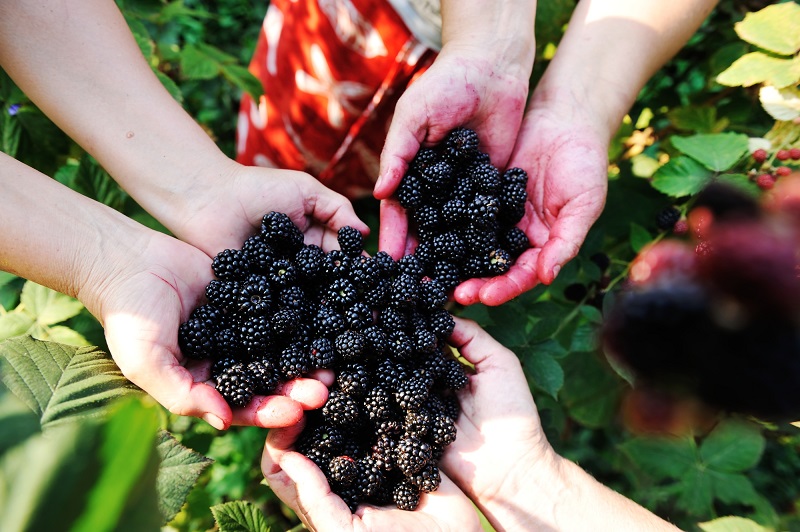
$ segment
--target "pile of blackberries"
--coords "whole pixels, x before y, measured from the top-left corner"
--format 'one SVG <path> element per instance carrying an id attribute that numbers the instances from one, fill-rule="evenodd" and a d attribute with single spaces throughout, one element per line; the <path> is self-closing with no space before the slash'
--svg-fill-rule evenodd
<path id="1" fill-rule="evenodd" d="M 323 408 L 310 414 L 296 448 L 314 461 L 327 475 L 332 488 L 354 511 L 360 501 L 394 505 L 411 511 L 418 505 L 420 493 L 436 490 L 440 480 L 437 464 L 445 447 L 455 439 L 459 407 L 454 392 L 468 384 L 466 372 L 444 341 L 453 331 L 454 317 L 443 307 L 447 301 L 446 288 L 437 280 L 424 275 L 423 266 L 414 254 L 396 261 L 382 251 L 371 257 L 364 254 L 362 234 L 348 226 L 338 232 L 339 249 L 328 252 L 303 242 L 303 235 L 285 213 L 270 212 L 264 216 L 260 233 L 247 239 L 240 249 L 225 249 L 211 263 L 216 277 L 206 288 L 207 303 L 197 307 L 179 329 L 179 344 L 183 354 L 194 359 L 213 359 L 211 374 L 221 395 L 234 407 L 244 407 L 255 394 L 271 394 L 279 384 L 323 367 L 333 369 L 337 377 Z"/>
<path id="2" fill-rule="evenodd" d="M 495 276 L 507 272 L 515 259 L 531 246 L 526 234 L 516 226 L 524 217 L 527 198 L 527 174 L 522 168 L 511 168 L 502 173 L 492 164 L 488 155 L 480 150 L 478 137 L 474 130 L 461 127 L 451 131 L 439 145 L 429 148 L 423 148 L 417 153 L 397 190 L 397 198 L 409 214 L 418 242 L 415 254 L 423 266 L 426 274 L 437 279 L 449 289 L 470 278 Z"/>

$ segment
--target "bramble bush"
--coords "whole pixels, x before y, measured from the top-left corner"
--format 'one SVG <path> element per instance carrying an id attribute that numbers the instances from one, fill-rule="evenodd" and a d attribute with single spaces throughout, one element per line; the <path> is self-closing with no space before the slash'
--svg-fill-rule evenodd
<path id="1" fill-rule="evenodd" d="M 711 181 L 726 181 L 755 196 L 763 193 L 756 183 L 757 175 L 780 175 L 779 166 L 797 167 L 800 161 L 777 157 L 780 150 L 800 148 L 800 4 L 751 1 L 722 2 L 680 53 L 650 80 L 622 125 L 609 152 L 609 194 L 605 210 L 589 234 L 578 256 L 563 268 L 552 286 L 540 286 L 500 307 L 453 308 L 454 313 L 474 319 L 521 358 L 551 444 L 607 485 L 687 530 L 800 530 L 796 507 L 800 493 L 800 431 L 792 424 L 771 424 L 740 416 L 718 416 L 706 429 L 672 435 L 654 428 L 682 428 L 667 405 L 639 396 L 625 371 L 609 362 L 597 340 L 604 313 L 627 278 L 632 260 L 651 242 L 677 237 L 657 224 L 658 214 L 670 206 L 684 217 L 698 192 Z M 199 420 L 171 415 L 126 380 L 109 357 L 100 325 L 76 300 L 0 271 L 0 530 L 150 530 L 288 530 L 302 525 L 265 485 L 258 465 L 266 431 L 255 427 L 233 428 L 222 434 Z M 233 152 L 237 103 L 242 90 L 257 95 L 261 87 L 245 70 L 268 2 L 118 0 L 143 52 L 161 81 L 230 156 Z M 57 129 L 0 70 L 0 149 L 72 188 L 156 229 L 165 230 L 128 196 L 89 155 Z M 537 29 L 538 52 L 534 83 L 552 56 L 575 1 L 540 2 Z M 360 199 L 357 210 L 372 227 L 377 227 L 377 204 Z M 368 245 L 375 252 L 374 234 Z"/>

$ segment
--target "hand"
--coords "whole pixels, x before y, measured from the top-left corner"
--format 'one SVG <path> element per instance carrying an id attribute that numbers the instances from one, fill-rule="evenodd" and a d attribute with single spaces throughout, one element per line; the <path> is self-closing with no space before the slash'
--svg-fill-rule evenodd
<path id="1" fill-rule="evenodd" d="M 357 217 L 350 202 L 343 196 L 329 189 L 311 176 L 303 172 L 243 166 L 225 158 L 222 169 L 208 173 L 215 176 L 190 188 L 184 201 L 186 215 L 172 227 L 178 237 L 202 250 L 211 257 L 227 248 L 240 248 L 245 239 L 255 233 L 260 226 L 262 217 L 269 211 L 285 212 L 305 235 L 305 244 L 317 244 L 327 250 L 338 247 L 336 239 L 338 229 L 348 224 L 367 235 L 369 227 Z"/>
<path id="2" fill-rule="evenodd" d="M 292 446 L 304 427 L 302 423 L 292 427 L 271 430 L 267 438 L 262 460 L 262 470 L 270 487 L 281 500 L 294 510 L 303 523 L 311 530 L 328 531 L 360 530 L 365 531 L 407 531 L 432 530 L 477 531 L 482 530 L 476 513 L 469 499 L 442 473 L 440 487 L 435 492 L 422 494 L 419 506 L 413 511 L 362 504 L 355 514 L 351 513 L 346 503 L 331 491 L 324 474 L 312 461 L 301 454 L 292 450 Z"/>
<path id="3" fill-rule="evenodd" d="M 104 270 L 98 282 L 89 281 L 83 286 L 92 287 L 79 296 L 104 325 L 108 346 L 123 374 L 175 414 L 200 417 L 219 430 L 234 424 L 254 425 L 264 427 L 290 426 L 302 418 L 303 409 L 319 408 L 327 399 L 327 384 L 310 378 L 301 378 L 285 383 L 275 396 L 255 396 L 245 408 L 232 410 L 215 388 L 210 378 L 210 361 L 187 360 L 180 352 L 177 339 L 178 326 L 201 301 L 207 284 L 212 279 L 211 261 L 206 254 L 188 244 L 151 230 L 141 241 L 129 244 L 135 261 L 108 261 L 115 271 Z"/>
<path id="4" fill-rule="evenodd" d="M 479 301 L 488 305 L 499 305 L 529 290 L 539 282 L 550 284 L 566 262 L 576 256 L 589 229 L 602 212 L 607 192 L 608 133 L 587 114 L 589 110 L 583 106 L 553 105 L 546 102 L 535 103 L 525 116 L 516 145 L 507 167 L 521 167 L 529 173 L 528 202 L 525 215 L 519 225 L 525 231 L 533 247 L 521 255 L 506 274 L 490 279 L 472 279 L 457 286 L 454 296 L 459 303 L 469 305 Z"/>
<path id="5" fill-rule="evenodd" d="M 449 131 L 459 126 L 471 128 L 478 133 L 482 150 L 490 155 L 494 166 L 504 167 L 512 150 L 522 118 L 527 95 L 530 70 L 510 68 L 506 72 L 488 55 L 464 46 L 446 45 L 430 68 L 411 85 L 399 99 L 382 154 L 380 174 L 374 190 L 374 196 L 382 201 L 380 227 L 380 248 L 397 259 L 409 249 L 407 238 L 408 220 L 404 211 L 392 196 L 402 179 L 412 159 L 422 146 L 432 146 L 442 141 Z"/>

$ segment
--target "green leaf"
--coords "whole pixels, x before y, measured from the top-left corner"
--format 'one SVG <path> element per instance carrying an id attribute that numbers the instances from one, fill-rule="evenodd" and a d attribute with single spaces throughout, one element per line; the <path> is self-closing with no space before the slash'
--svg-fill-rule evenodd
<path id="1" fill-rule="evenodd" d="M 535 345 L 527 348 L 520 350 L 519 355 L 525 369 L 526 376 L 528 376 L 536 387 L 540 388 L 550 395 L 555 398 L 562 387 L 564 383 L 564 373 L 558 361 L 549 353 L 545 351 L 538 351 Z"/>
<path id="2" fill-rule="evenodd" d="M 747 476 L 737 473 L 724 473 L 708 470 L 712 480 L 712 485 L 715 497 L 726 504 L 740 504 L 751 505 L 760 497 Z"/>
<path id="3" fill-rule="evenodd" d="M 563 385 L 559 393 L 560 402 L 568 411 L 571 417 L 580 423 L 588 427 L 603 427 L 617 415 L 621 394 L 624 386 L 622 382 L 611 369 L 597 356 L 593 353 L 571 353 L 561 361 L 565 376 Z"/>
<path id="4" fill-rule="evenodd" d="M 596 350 L 598 346 L 598 332 L 596 327 L 590 324 L 580 324 L 573 333 L 569 350 L 571 352 L 590 352 Z"/>
<path id="5" fill-rule="evenodd" d="M 672 137 L 671 142 L 679 150 L 712 170 L 719 172 L 729 169 L 748 152 L 748 138 L 745 134 L 731 133 L 719 133 L 717 134 L 700 134 L 688 137 Z"/>
<path id="6" fill-rule="evenodd" d="M 771 56 L 761 52 L 751 52 L 739 58 L 725 70 L 717 76 L 716 81 L 722 85 L 747 87 L 761 83 L 768 83 L 778 88 L 783 88 L 795 84 L 800 74 L 800 62 L 797 57 L 784 59 Z"/>
<path id="7" fill-rule="evenodd" d="M 760 196 L 761 190 L 746 174 L 719 174 L 714 180 L 731 185 L 748 194 L 756 198 Z"/>
<path id="8" fill-rule="evenodd" d="M 668 479 L 681 479 L 697 464 L 697 450 L 693 441 L 687 437 L 639 437 L 630 440 L 621 445 L 622 451 L 639 467 L 648 474 L 659 480 Z"/>
<path id="9" fill-rule="evenodd" d="M 710 171 L 690 157 L 680 156 L 673 158 L 659 169 L 653 177 L 652 185 L 656 190 L 673 197 L 682 197 L 697 194 L 708 182 L 712 175 Z"/>
<path id="10" fill-rule="evenodd" d="M 631 223 L 630 240 L 631 247 L 633 251 L 638 253 L 641 249 L 651 242 L 653 238 L 645 228 L 635 223 Z"/>
<path id="11" fill-rule="evenodd" d="M 701 133 L 709 133 L 713 132 L 717 121 L 717 111 L 715 107 L 709 106 L 686 106 L 672 109 L 667 115 L 672 124 L 678 129 L 683 130 L 693 131 Z"/>
<path id="12" fill-rule="evenodd" d="M 15 311 L 0 315 L 0 340 L 4 340 L 27 333 L 35 323 L 34 318 L 24 313 Z"/>
<path id="13" fill-rule="evenodd" d="M 7 391 L 4 386 L 0 382 L 0 427 L 4 428 L 0 432 L 0 455 L 4 454 L 7 450 L 21 443 L 30 437 L 40 432 L 40 427 L 38 418 L 21 402 L 12 394 Z"/>
<path id="14" fill-rule="evenodd" d="M 183 77 L 187 79 L 211 79 L 219 75 L 221 70 L 219 62 L 211 57 L 196 45 L 188 44 L 183 48 L 180 58 L 180 66 Z"/>
<path id="15" fill-rule="evenodd" d="M 76 315 L 83 309 L 83 305 L 77 300 L 38 284 L 28 281 L 23 287 L 21 295 L 21 303 L 24 307 L 25 312 L 36 318 L 36 322 L 42 325 L 50 325 L 62 322 Z"/>
<path id="16" fill-rule="evenodd" d="M 759 429 L 752 424 L 735 420 L 728 420 L 719 424 L 703 441 L 700 448 L 700 456 L 707 466 L 718 471 L 734 473 L 744 471 L 753 467 L 759 462 L 765 447 L 765 440 Z"/>
<path id="17" fill-rule="evenodd" d="M 3 381 L 9 389 L 40 417 L 42 427 L 47 428 L 77 418 L 96 416 L 112 399 L 139 393 L 137 388 L 125 378 L 111 358 L 96 347 L 77 347 L 36 340 L 28 336 L 8 339 L 0 344 L 3 368 Z"/>
<path id="18" fill-rule="evenodd" d="M 66 326 L 53 326 L 44 330 L 44 334 L 40 336 L 36 336 L 37 339 L 75 346 L 89 346 L 90 344 L 86 338 L 78 332 Z"/>
<path id="19" fill-rule="evenodd" d="M 18 278 L 16 275 L 4 271 L 0 271 L 0 287 L 1 287 Z"/>
<path id="20" fill-rule="evenodd" d="M 737 34 L 745 41 L 777 54 L 792 55 L 800 49 L 800 6 L 793 2 L 786 2 L 767 7 L 754 13 L 747 13 L 742 21 L 735 24 L 734 28 Z"/>
<path id="21" fill-rule="evenodd" d="M 726 516 L 709 521 L 698 523 L 698 527 L 705 532 L 767 532 L 767 529 L 752 520 L 737 516 Z"/>
<path id="22" fill-rule="evenodd" d="M 74 179 L 74 185 L 78 191 L 116 210 L 122 210 L 122 209 L 127 198 L 127 194 L 100 165 L 95 159 L 87 154 L 84 154 L 81 158 Z"/>
<path id="23" fill-rule="evenodd" d="M 165 522 L 172 520 L 182 507 L 201 473 L 211 464 L 212 460 L 184 446 L 169 433 L 162 430 L 159 435 L 158 450 L 161 460 L 156 486 L 159 496 L 159 508 Z"/>
<path id="24" fill-rule="evenodd" d="M 253 75 L 248 69 L 240 65 L 227 65 L 223 64 L 221 68 L 223 76 L 235 86 L 241 90 L 249 94 L 256 102 L 264 92 L 263 86 L 260 80 Z"/>
<path id="25" fill-rule="evenodd" d="M 599 324 L 603 323 L 603 319 L 602 312 L 598 308 L 590 305 L 582 305 L 580 308 L 581 315 L 585 317 L 590 323 Z"/>
<path id="26" fill-rule="evenodd" d="M 270 530 L 265 517 L 258 507 L 247 501 L 234 501 L 210 507 L 220 532 L 267 532 Z"/>
<path id="27" fill-rule="evenodd" d="M 679 483 L 680 489 L 677 501 L 678 505 L 691 515 L 698 516 L 707 516 L 711 514 L 712 510 L 713 495 L 712 482 L 710 476 L 703 471 L 696 469 L 692 469 Z"/>

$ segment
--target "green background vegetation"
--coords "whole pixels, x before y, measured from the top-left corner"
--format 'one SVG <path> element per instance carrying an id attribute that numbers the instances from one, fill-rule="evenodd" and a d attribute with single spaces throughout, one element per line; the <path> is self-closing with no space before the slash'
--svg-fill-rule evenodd
<path id="1" fill-rule="evenodd" d="M 682 51 L 647 83 L 610 149 L 608 205 L 579 253 L 550 287 L 541 286 L 499 308 L 476 306 L 454 311 L 477 320 L 521 358 L 550 440 L 558 452 L 580 464 L 602 482 L 688 530 L 800 530 L 796 509 L 800 488 L 800 430 L 791 425 L 768 425 L 749 419 L 725 418 L 709 432 L 675 438 L 642 434 L 624 413 L 632 386 L 608 362 L 596 340 L 604 312 L 637 252 L 653 240 L 670 237 L 656 228 L 655 217 L 662 208 L 673 205 L 685 212 L 695 194 L 711 179 L 727 179 L 758 195 L 746 173 L 755 165 L 749 155 L 754 139 L 768 139 L 776 147 L 798 146 L 799 130 L 780 101 L 767 112 L 758 95 L 764 83 L 797 93 L 800 31 L 800 5 L 787 1 L 750 16 L 773 2 L 722 2 Z M 107 355 L 101 327 L 78 301 L 0 271 L 0 433 L 0 530 L 148 530 L 164 526 L 170 530 L 289 530 L 300 523 L 263 483 L 259 463 L 266 430 L 250 427 L 219 432 L 194 419 L 176 417 L 146 398 L 124 379 Z M 164 84 L 229 155 L 233 155 L 236 115 L 241 91 L 259 93 L 259 86 L 246 70 L 268 2 L 118 0 L 147 59 Z M 0 149 L 62 182 L 154 228 L 162 229 L 84 152 L 57 129 L 0 70 Z M 533 83 L 545 68 L 573 8 L 574 0 L 540 1 L 537 25 L 538 57 Z M 377 204 L 361 199 L 356 206 L 372 227 L 377 227 Z M 587 295 L 580 303 L 565 298 L 563 289 L 576 282 L 588 287 Z M 600 252 L 610 256 L 611 266 L 603 272 L 590 257 Z"/>

